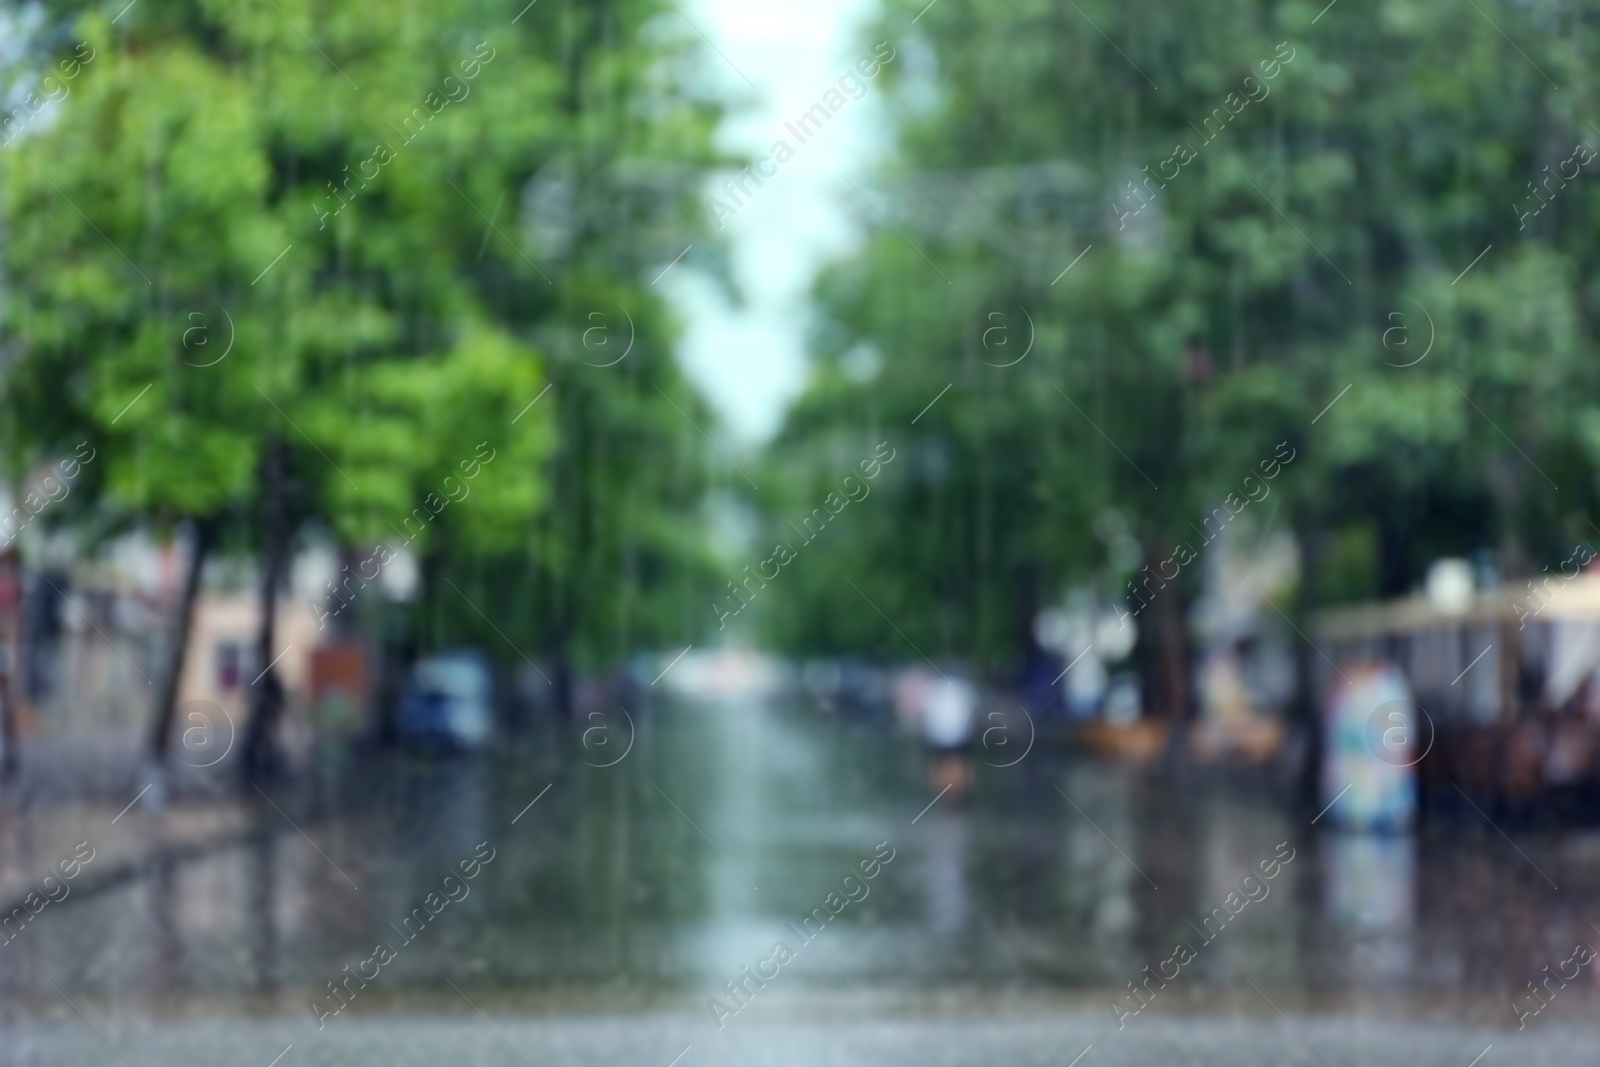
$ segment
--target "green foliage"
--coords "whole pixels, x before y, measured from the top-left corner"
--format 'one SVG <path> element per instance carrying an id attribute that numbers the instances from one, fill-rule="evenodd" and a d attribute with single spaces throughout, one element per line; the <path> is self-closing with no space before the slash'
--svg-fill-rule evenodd
<path id="1" fill-rule="evenodd" d="M 191 516 L 247 516 L 259 503 L 257 468 L 273 441 L 288 447 L 297 520 L 316 519 L 353 550 L 396 537 L 401 522 L 430 495 L 445 496 L 483 443 L 496 457 L 416 542 L 432 578 L 477 558 L 563 583 L 576 568 L 607 600 L 655 595 L 656 587 L 613 592 L 634 578 L 619 561 L 645 546 L 662 568 L 690 546 L 678 509 L 700 489 L 694 476 L 656 484 L 664 446 L 684 454 L 681 420 L 662 395 L 693 411 L 667 351 L 672 331 L 638 277 L 661 260 L 661 235 L 692 232 L 685 179 L 634 215 L 639 232 L 602 227 L 575 234 L 558 255 L 530 249 L 526 190 L 562 167 L 620 211 L 632 203 L 618 175 L 630 168 L 692 174 L 708 160 L 714 109 L 688 95 L 674 67 L 685 54 L 680 36 L 655 26 L 670 9 L 651 0 L 532 7 L 512 25 L 514 10 L 477 0 L 382 3 L 285 1 L 245 6 L 211 0 L 159 4 L 144 0 L 113 23 L 103 10 L 64 5 L 50 12 L 48 40 L 94 48 L 57 113 L 0 151 L 0 206 L 5 219 L 6 438 L 16 468 L 88 435 L 104 456 L 107 509 L 164 523 Z M 580 364 L 564 341 L 598 295 L 629 309 L 639 329 L 630 363 L 608 371 Z M 580 629 L 546 595 L 512 605 L 519 634 L 559 642 Z M 594 529 L 553 531 L 548 509 L 576 498 L 611 509 Z M 606 462 L 596 464 L 581 441 L 604 438 Z M 459 629 L 433 627 L 432 638 L 448 642 Z"/>
<path id="2" fill-rule="evenodd" d="M 898 230 L 863 212 L 866 246 L 821 281 L 820 372 L 778 445 L 821 479 L 832 438 L 865 424 L 903 449 L 902 464 L 872 527 L 831 552 L 905 636 L 821 573 L 801 615 L 773 623 L 792 648 L 826 647 L 829 618 L 872 648 L 968 653 L 1002 666 L 1025 644 L 1024 618 L 1071 583 L 1094 581 L 1114 596 L 1129 575 L 1097 517 L 1119 515 L 1154 563 L 1284 440 L 1300 455 L 1273 485 L 1276 525 L 1378 523 L 1385 565 L 1341 547 L 1338 589 L 1372 575 L 1366 596 L 1403 591 L 1435 553 L 1500 548 L 1509 572 L 1584 535 L 1597 484 L 1594 241 L 1600 198 L 1600 164 L 1588 164 L 1524 221 L 1534 181 L 1600 135 L 1585 65 L 1600 42 L 1588 12 L 1550 5 L 1494 6 L 1489 18 L 1438 0 L 1173 4 L 990 5 L 945 0 L 904 30 L 924 4 L 892 4 L 878 33 L 915 34 L 886 76 L 900 130 L 898 153 L 876 194 Z M 980 342 L 991 312 L 1036 343 L 1027 358 Z M 882 373 L 854 383 L 840 373 L 864 347 L 882 355 Z M 1177 581 L 1192 594 L 1197 566 Z M 952 390 L 918 418 L 947 382 Z"/>

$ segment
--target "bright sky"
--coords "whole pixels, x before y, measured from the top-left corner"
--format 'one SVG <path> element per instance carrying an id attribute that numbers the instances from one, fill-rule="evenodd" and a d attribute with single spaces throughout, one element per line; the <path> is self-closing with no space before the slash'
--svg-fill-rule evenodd
<path id="1" fill-rule="evenodd" d="M 856 43 L 862 25 L 875 9 L 871 0 L 677 0 L 683 12 L 727 58 L 709 57 L 730 93 L 757 96 L 754 106 L 731 115 L 719 132 L 720 147 L 756 158 L 769 155 L 775 139 L 785 139 L 796 153 L 726 221 L 723 231 L 742 299 L 729 302 L 710 279 L 691 270 L 674 271 L 661 281 L 686 325 L 678 355 L 687 375 L 708 398 L 720 417 L 723 437 L 739 444 L 759 444 L 779 430 L 785 409 L 805 386 L 808 292 L 819 267 L 854 247 L 852 190 L 840 179 L 864 172 L 882 141 L 883 120 L 875 84 L 861 100 L 851 100 L 803 145 L 783 127 L 815 105 L 870 48 Z M 707 186 L 705 196 L 733 203 L 721 189 L 726 174 Z"/>

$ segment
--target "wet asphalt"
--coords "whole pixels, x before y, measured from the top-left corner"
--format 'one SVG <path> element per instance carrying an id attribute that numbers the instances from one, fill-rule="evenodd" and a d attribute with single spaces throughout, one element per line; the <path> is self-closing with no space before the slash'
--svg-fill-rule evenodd
<path id="1" fill-rule="evenodd" d="M 1526 987 L 1600 935 L 1600 837 L 1591 832 L 1526 833 L 1460 823 L 1405 837 L 1351 836 L 1313 825 L 1265 780 L 1226 775 L 1184 780 L 1084 759 L 1043 738 L 1010 767 L 1017 750 L 974 750 L 971 794 L 938 793 L 918 742 L 885 720 L 859 721 L 791 704 L 731 702 L 642 708 L 606 736 L 582 733 L 595 722 L 541 726 L 480 756 L 411 755 L 252 807 L 257 832 L 196 852 L 150 860 L 138 875 L 53 905 L 0 950 L 0 1064 L 260 1062 L 303 1063 L 670 1063 L 770 1062 L 865 1063 L 1110 1063 L 1469 1063 L 1558 1062 L 1592 1048 L 1597 967 L 1534 995 Z M 137 808 L 124 821 L 160 818 Z"/>

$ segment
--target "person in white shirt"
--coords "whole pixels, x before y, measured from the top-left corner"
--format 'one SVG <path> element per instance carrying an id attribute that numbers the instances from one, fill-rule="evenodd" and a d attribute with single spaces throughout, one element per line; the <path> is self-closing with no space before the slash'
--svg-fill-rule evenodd
<path id="1" fill-rule="evenodd" d="M 972 726 L 978 700 L 974 687 L 963 678 L 955 677 L 931 683 L 926 691 L 922 717 L 923 736 L 932 756 L 930 769 L 931 785 L 937 791 L 951 790 L 958 799 L 970 786 L 972 774 L 968 753 L 972 737 Z"/>

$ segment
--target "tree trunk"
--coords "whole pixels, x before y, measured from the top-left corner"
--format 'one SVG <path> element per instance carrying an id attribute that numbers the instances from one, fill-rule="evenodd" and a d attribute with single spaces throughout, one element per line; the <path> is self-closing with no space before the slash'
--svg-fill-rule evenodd
<path id="1" fill-rule="evenodd" d="M 20 564 L 14 551 L 0 552 L 0 776 L 9 776 L 18 771 L 20 734 L 17 703 L 22 691 L 20 620 L 21 587 Z"/>
<path id="2" fill-rule="evenodd" d="M 284 693 L 274 662 L 280 653 L 275 646 L 275 608 L 287 553 L 288 532 L 285 511 L 284 446 L 279 439 L 268 444 L 263 456 L 261 470 L 262 531 L 263 537 L 257 649 L 256 661 L 265 668 L 251 686 L 250 713 L 242 755 L 242 770 L 247 780 L 252 782 L 270 777 L 279 763 L 274 739 L 284 702 Z"/>
<path id="3" fill-rule="evenodd" d="M 1139 614 L 1140 626 L 1141 701 L 1145 716 L 1164 720 L 1176 726 L 1186 723 L 1190 716 L 1189 655 L 1182 583 L 1182 574 L 1151 591 L 1152 595 L 1146 608 Z M 1150 561 L 1150 573 L 1158 572 L 1161 561 L 1171 558 L 1171 549 L 1158 544 L 1146 549 L 1145 558 Z"/>
<path id="4" fill-rule="evenodd" d="M 573 671 L 568 640 L 563 622 L 560 633 L 552 649 L 552 656 L 554 677 L 551 681 L 554 690 L 553 703 L 556 716 L 563 721 L 572 717 L 574 710 L 574 684 Z"/>
<path id="5" fill-rule="evenodd" d="M 1318 800 L 1324 752 L 1321 688 L 1316 684 L 1316 676 L 1323 662 L 1308 639 L 1295 644 L 1296 689 L 1290 714 L 1290 725 L 1304 731 L 1305 754 L 1293 787 L 1296 800 L 1305 805 L 1316 805 Z M 1301 555 L 1300 576 L 1294 614 L 1303 633 L 1314 633 L 1315 616 L 1320 606 L 1318 581 L 1327 543 L 1319 517 L 1309 504 L 1297 510 L 1294 526 Z"/>
<path id="6" fill-rule="evenodd" d="M 1189 652 L 1183 599 L 1179 583 L 1175 581 L 1155 596 L 1152 606 L 1155 617 L 1164 717 L 1177 728 L 1186 724 L 1190 717 L 1189 668 Z"/>
<path id="7" fill-rule="evenodd" d="M 209 552 L 215 531 L 215 520 L 207 518 L 191 520 L 191 552 L 175 625 L 175 629 L 162 691 L 155 711 L 149 742 L 150 757 L 157 763 L 165 763 L 190 633 L 205 558 Z"/>
<path id="8" fill-rule="evenodd" d="M 1380 598 L 1387 599 L 1402 597 L 1410 592 L 1413 585 L 1410 561 L 1412 521 L 1410 516 L 1400 512 L 1405 505 L 1391 505 L 1380 514 L 1378 523 Z"/>

